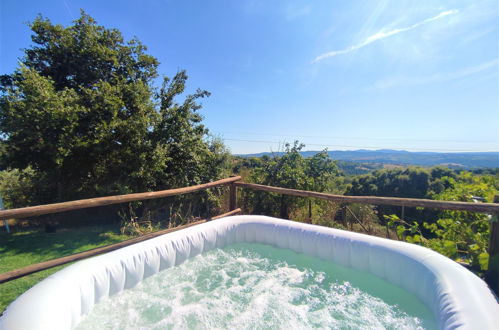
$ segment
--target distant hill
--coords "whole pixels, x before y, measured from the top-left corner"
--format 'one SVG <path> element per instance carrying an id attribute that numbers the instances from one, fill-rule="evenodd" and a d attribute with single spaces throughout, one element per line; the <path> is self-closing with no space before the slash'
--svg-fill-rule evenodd
<path id="1" fill-rule="evenodd" d="M 367 163 L 389 164 L 396 165 L 405 165 L 433 166 L 440 165 L 455 168 L 482 168 L 487 167 L 492 168 L 499 167 L 499 152 L 476 152 L 454 153 L 424 152 L 414 152 L 382 149 L 384 150 L 364 150 L 342 151 L 329 151 L 328 153 L 331 158 L 337 160 Z M 260 157 L 264 155 L 272 155 L 272 153 L 264 152 L 265 153 L 237 155 L 244 157 Z M 300 153 L 305 157 L 311 157 L 319 151 L 304 151 Z M 281 153 L 273 153 L 280 155 Z"/>

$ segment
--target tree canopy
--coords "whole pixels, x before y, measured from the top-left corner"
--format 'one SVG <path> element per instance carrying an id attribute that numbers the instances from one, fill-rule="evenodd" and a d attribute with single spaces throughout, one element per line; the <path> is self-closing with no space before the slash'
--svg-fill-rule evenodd
<path id="1" fill-rule="evenodd" d="M 411 198 L 432 198 L 432 196 L 441 192 L 446 188 L 450 187 L 449 178 L 453 178 L 456 174 L 452 170 L 442 167 L 435 167 L 430 170 L 418 167 L 409 167 L 405 168 L 400 168 L 376 170 L 368 174 L 355 177 L 352 182 L 347 192 L 348 195 L 367 196 L 379 196 Z M 437 214 L 434 210 L 426 209 L 406 208 L 404 216 L 416 219 L 431 218 L 435 219 Z M 401 214 L 401 208 L 392 206 L 377 206 L 378 214 L 381 223 L 385 223 L 385 215 L 393 213 L 396 214 Z"/>
<path id="2" fill-rule="evenodd" d="M 293 145 L 287 143 L 285 146 L 285 152 L 282 156 L 266 157 L 262 157 L 259 161 L 249 159 L 248 165 L 253 167 L 250 180 L 257 183 L 266 185 L 296 189 L 320 191 L 335 191 L 335 185 L 339 182 L 340 172 L 336 163 L 328 155 L 326 150 L 320 152 L 309 158 L 305 158 L 299 153 L 305 145 L 295 141 Z M 305 201 L 304 199 L 285 195 L 276 195 L 258 192 L 250 192 L 249 198 L 247 198 L 247 207 L 252 208 L 255 213 L 260 214 L 278 215 L 282 218 L 289 218 L 290 211 L 297 207 Z M 277 209 L 276 205 L 279 205 L 279 213 L 276 213 Z"/>
<path id="3" fill-rule="evenodd" d="M 147 49 L 137 38 L 126 42 L 119 30 L 104 28 L 82 10 L 81 16 L 66 28 L 40 16 L 30 24 L 33 45 L 27 48 L 18 68 L 12 74 L 2 76 L 0 82 L 0 99 L 1 163 L 3 168 L 24 170 L 29 169 L 36 172 L 39 202 L 61 201 L 75 198 L 185 186 L 220 177 L 223 166 L 212 168 L 209 164 L 226 158 L 227 151 L 219 141 L 210 142 L 208 131 L 202 123 L 199 100 L 210 95 L 207 91 L 200 90 L 179 100 L 184 93 L 188 77 L 185 71 L 180 71 L 172 78 L 164 77 L 162 87 L 154 87 L 154 80 L 158 75 L 159 60 L 146 53 Z"/>
<path id="4" fill-rule="evenodd" d="M 490 233 L 490 216 L 486 214 L 475 212 L 457 211 L 447 210 L 439 212 L 437 218 L 421 218 L 422 221 L 405 221 L 394 215 L 388 216 L 391 225 L 396 225 L 398 235 L 409 242 L 424 245 L 445 255 L 455 260 L 467 263 L 474 269 L 480 271 L 487 270 L 489 257 L 488 248 Z M 445 176 L 438 178 L 446 182 L 446 188 L 440 192 L 432 195 L 432 199 L 439 200 L 471 202 L 478 196 L 491 203 L 497 191 L 498 178 L 488 175 L 473 175 L 469 172 L 463 172 L 457 175 Z M 434 168 L 431 172 L 433 176 L 444 174 L 438 169 Z"/>

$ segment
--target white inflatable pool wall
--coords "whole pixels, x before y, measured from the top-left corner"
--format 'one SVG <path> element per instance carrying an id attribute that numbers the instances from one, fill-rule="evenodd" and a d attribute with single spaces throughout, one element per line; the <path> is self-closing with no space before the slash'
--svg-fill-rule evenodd
<path id="1" fill-rule="evenodd" d="M 415 245 L 339 230 L 261 216 L 236 216 L 217 220 L 168 234 L 115 251 L 76 263 L 48 277 L 16 299 L 7 309 L 0 319 L 0 329 L 71 329 L 102 299 L 137 285 L 141 280 L 162 270 L 179 264 L 189 258 L 211 249 L 237 242 L 255 242 L 268 244 L 328 260 L 359 270 L 367 271 L 378 276 L 415 294 L 433 310 L 439 327 L 445 329 L 499 329 L 499 304 L 485 283 L 475 275 L 451 260 L 431 250 Z"/>

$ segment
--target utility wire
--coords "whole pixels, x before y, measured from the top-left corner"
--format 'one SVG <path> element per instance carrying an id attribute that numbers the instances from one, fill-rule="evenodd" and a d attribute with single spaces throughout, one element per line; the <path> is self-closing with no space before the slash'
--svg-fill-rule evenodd
<path id="1" fill-rule="evenodd" d="M 493 143 L 493 141 L 484 141 L 456 140 L 434 139 L 420 139 L 402 138 L 386 137 L 388 138 L 372 137 L 353 137 L 331 136 L 302 135 L 290 134 L 261 133 L 255 132 L 221 132 L 221 134 L 237 135 L 241 135 L 270 136 L 279 136 L 277 137 L 287 136 L 297 138 L 310 138 L 333 139 L 361 140 L 392 140 L 401 141 L 430 142 L 448 142 L 471 143 Z"/>
<path id="2" fill-rule="evenodd" d="M 320 144 L 308 143 L 302 142 L 307 146 L 331 147 L 353 148 L 362 149 L 389 149 L 386 147 L 376 147 L 372 146 L 366 147 L 367 146 L 349 145 L 342 145 Z M 440 153 L 447 152 L 479 152 L 474 150 L 451 150 L 441 151 L 444 149 L 438 149 L 416 148 L 396 148 L 400 150 L 415 151 L 425 151 L 442 152 Z M 226 138 L 222 138 L 223 140 L 228 141 L 248 142 L 253 143 L 263 143 L 280 144 L 284 143 L 281 141 L 256 140 L 236 139 Z M 497 152 L 496 150 L 491 152 Z"/>

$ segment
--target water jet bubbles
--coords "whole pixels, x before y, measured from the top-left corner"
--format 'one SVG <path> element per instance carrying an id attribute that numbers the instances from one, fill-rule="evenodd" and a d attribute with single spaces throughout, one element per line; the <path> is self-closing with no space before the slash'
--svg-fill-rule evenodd
<path id="1" fill-rule="evenodd" d="M 259 244 L 238 243 L 219 249 L 215 249 L 193 258 L 178 266 L 168 269 L 146 279 L 136 287 L 99 303 L 79 325 L 78 329 L 102 328 L 111 329 L 162 328 L 200 329 L 211 328 L 234 328 L 243 329 L 266 328 L 344 328 L 367 329 L 411 329 L 434 328 L 435 324 L 431 313 L 415 296 L 372 275 L 356 271 L 290 251 Z"/>

